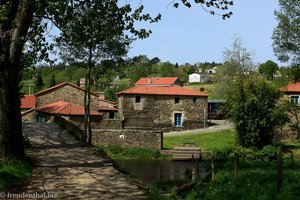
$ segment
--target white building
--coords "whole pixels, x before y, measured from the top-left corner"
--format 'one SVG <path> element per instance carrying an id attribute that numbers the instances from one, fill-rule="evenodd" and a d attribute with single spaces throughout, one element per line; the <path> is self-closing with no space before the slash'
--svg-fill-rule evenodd
<path id="1" fill-rule="evenodd" d="M 196 73 L 192 73 L 194 74 L 190 74 L 189 77 L 189 83 L 195 83 L 200 82 L 200 75 Z"/>

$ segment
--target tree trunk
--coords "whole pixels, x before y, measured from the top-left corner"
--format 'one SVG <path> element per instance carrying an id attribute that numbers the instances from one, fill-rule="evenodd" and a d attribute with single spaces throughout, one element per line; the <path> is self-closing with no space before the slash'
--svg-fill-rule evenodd
<path id="1" fill-rule="evenodd" d="M 87 79 L 88 77 L 87 83 L 88 81 L 87 94 L 87 130 L 88 128 L 87 133 L 87 143 L 91 144 L 92 136 L 91 124 L 90 113 L 90 100 L 91 96 L 90 92 L 91 72 L 91 64 L 89 64 L 88 67 L 88 75 Z"/>
<path id="2" fill-rule="evenodd" d="M 10 156 L 15 157 L 19 159 L 23 158 L 25 154 L 24 151 L 24 147 L 22 133 L 21 115 L 19 94 L 18 79 L 18 73 L 16 73 L 12 70 L 5 70 L 1 69 L 0 72 L 0 157 L 6 157 Z M 7 66 L 8 68 L 12 68 L 12 66 Z"/>
<path id="3" fill-rule="evenodd" d="M 20 159 L 25 156 L 23 142 L 21 118 L 19 88 L 19 82 L 20 64 L 23 48 L 29 27 L 32 21 L 36 0 L 21 0 L 19 1 L 12 1 L 4 21 L 0 25 L 0 99 L 0 158 L 11 156 Z"/>

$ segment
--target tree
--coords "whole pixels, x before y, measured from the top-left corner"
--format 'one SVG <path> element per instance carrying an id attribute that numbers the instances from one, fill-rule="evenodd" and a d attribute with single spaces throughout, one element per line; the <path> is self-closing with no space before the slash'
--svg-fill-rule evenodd
<path id="1" fill-rule="evenodd" d="M 264 75 L 268 80 L 272 80 L 274 79 L 274 75 L 279 68 L 277 64 L 277 63 L 274 62 L 270 60 L 267 61 L 259 66 L 259 70 L 258 68 L 260 74 Z"/>
<path id="2" fill-rule="evenodd" d="M 226 48 L 224 52 L 223 51 L 224 61 L 225 61 L 223 65 L 217 67 L 216 74 L 214 78 L 215 84 L 215 88 L 214 95 L 220 98 L 223 98 L 226 94 L 228 89 L 235 79 L 241 76 L 245 76 L 253 72 L 256 67 L 256 66 L 253 60 L 253 52 L 249 52 L 244 46 L 243 48 L 243 43 L 241 38 L 237 36 L 233 37 L 233 41 L 231 49 Z"/>
<path id="3" fill-rule="evenodd" d="M 51 87 L 56 85 L 55 74 L 52 74 L 49 86 Z"/>
<path id="4" fill-rule="evenodd" d="M 256 74 L 237 78 L 228 91 L 225 97 L 226 101 L 226 107 L 228 111 L 228 118 L 234 123 L 237 133 L 237 144 L 238 144 L 244 147 L 253 147 L 262 148 L 266 145 L 271 144 L 274 134 L 275 127 L 283 125 L 285 121 L 286 117 L 282 108 L 276 103 L 281 96 L 280 91 L 270 82 L 261 76 Z"/>
<path id="5" fill-rule="evenodd" d="M 65 0 L 61 1 L 49 0 L 18 0 L 2 0 L 0 3 L 0 100 L 0 157 L 12 156 L 18 158 L 24 157 L 24 148 L 22 134 L 21 117 L 19 93 L 19 88 L 21 61 L 27 58 L 33 61 L 37 61 L 35 58 L 45 59 L 48 55 L 46 46 L 47 42 L 44 34 L 48 32 L 48 25 L 51 24 L 58 27 L 58 29 L 68 25 L 73 25 L 72 20 L 72 9 L 79 4 L 87 4 L 88 2 L 79 0 Z M 215 7 L 221 10 L 226 10 L 234 2 L 225 0 L 216 1 L 212 0 L 196 1 L 196 3 L 210 7 Z M 131 6 L 127 4 L 125 11 L 133 11 L 125 17 L 123 20 L 132 19 L 128 26 L 133 28 L 135 20 L 142 20 L 140 13 L 141 9 L 132 10 Z M 191 4 L 185 0 L 181 0 L 182 4 L 191 8 Z M 224 18 L 230 17 L 232 13 L 219 14 Z M 116 6 L 117 0 L 111 0 L 112 4 Z M 26 48 L 25 55 L 23 51 L 27 40 Z M 149 19 L 149 15 L 145 14 L 144 18 Z M 173 2 L 176 8 L 175 3 L 178 7 L 178 2 Z M 150 33 L 144 30 L 143 31 L 145 34 Z M 71 23 L 66 24 L 66 20 Z M 210 13 L 215 15 L 215 12 Z M 96 2 L 96 0 L 89 2 Z"/>
<path id="6" fill-rule="evenodd" d="M 274 30 L 272 38 L 273 40 L 273 49 L 275 54 L 281 62 L 290 62 L 294 65 L 300 65 L 300 28 L 299 30 L 300 24 L 299 16 L 300 10 L 300 4 L 299 0 L 279 0 L 280 11 L 275 11 L 275 15 L 278 21 L 279 22 L 277 26 Z"/>
<path id="7" fill-rule="evenodd" d="M 44 86 L 43 80 L 41 74 L 42 73 L 38 73 L 35 80 L 35 88 L 36 92 L 40 91 Z"/>

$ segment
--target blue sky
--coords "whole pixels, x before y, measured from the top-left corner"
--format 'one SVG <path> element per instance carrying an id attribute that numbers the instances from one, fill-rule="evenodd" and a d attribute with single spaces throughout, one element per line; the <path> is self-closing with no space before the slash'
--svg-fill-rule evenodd
<path id="1" fill-rule="evenodd" d="M 191 8 L 187 8 L 182 6 L 176 9 L 168 5 L 171 0 L 158 0 L 154 2 L 149 0 L 144 0 L 145 11 L 154 14 L 162 13 L 162 20 L 157 23 L 143 26 L 152 30 L 153 32 L 149 38 L 135 41 L 131 46 L 128 56 L 147 55 L 149 58 L 158 57 L 163 61 L 168 61 L 181 64 L 186 63 L 192 63 L 208 61 L 223 62 L 223 51 L 231 46 L 234 35 L 238 35 L 243 39 L 244 45 L 248 50 L 255 52 L 254 59 L 255 62 L 262 63 L 270 59 L 276 62 L 280 65 L 285 65 L 278 61 L 274 55 L 272 47 L 272 33 L 277 24 L 274 14 L 274 11 L 279 9 L 277 0 L 234 0 L 234 5 L 230 9 L 233 13 L 231 18 L 224 20 L 218 16 L 213 16 L 206 12 L 199 6 L 195 5 Z"/>

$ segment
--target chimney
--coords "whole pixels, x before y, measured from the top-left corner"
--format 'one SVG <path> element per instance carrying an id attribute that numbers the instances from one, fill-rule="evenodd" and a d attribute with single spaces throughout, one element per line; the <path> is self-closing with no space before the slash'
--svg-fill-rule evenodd
<path id="1" fill-rule="evenodd" d="M 151 78 L 148 78 L 148 84 L 151 84 L 152 83 Z"/>

